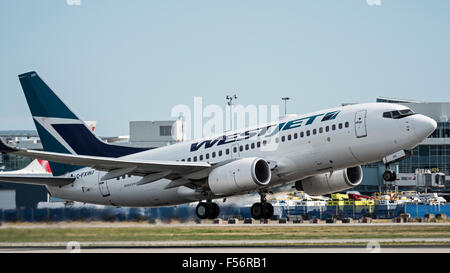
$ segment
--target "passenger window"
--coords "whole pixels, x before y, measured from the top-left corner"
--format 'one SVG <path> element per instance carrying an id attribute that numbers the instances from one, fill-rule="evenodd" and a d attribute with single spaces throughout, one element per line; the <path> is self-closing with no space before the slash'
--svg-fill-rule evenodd
<path id="1" fill-rule="evenodd" d="M 349 126 L 349 122 L 345 122 L 345 127 L 348 128 Z"/>
<path id="2" fill-rule="evenodd" d="M 298 134 L 296 133 L 294 133 L 294 139 L 297 139 L 298 138 Z"/>
<path id="3" fill-rule="evenodd" d="M 265 139 L 263 142 L 264 147 L 266 144 L 267 146 L 267 141 Z"/>
<path id="4" fill-rule="evenodd" d="M 313 129 L 313 135 L 316 135 L 317 131 L 316 129 Z"/>
<path id="5" fill-rule="evenodd" d="M 243 146 L 240 146 L 240 151 L 243 151 Z"/>
<path id="6" fill-rule="evenodd" d="M 230 152 L 231 151 L 227 148 L 225 151 L 225 152 L 227 156 Z"/>
<path id="7" fill-rule="evenodd" d="M 339 129 L 342 129 L 343 128 L 342 123 L 339 123 Z"/>
<path id="8" fill-rule="evenodd" d="M 326 132 L 329 132 L 329 126 L 326 126 L 325 129 Z"/>
<path id="9" fill-rule="evenodd" d="M 319 129 L 319 133 L 323 133 L 323 128 L 321 126 Z"/>
<path id="10" fill-rule="evenodd" d="M 249 144 L 246 144 L 245 146 L 245 150 L 249 150 Z"/>
<path id="11" fill-rule="evenodd" d="M 206 154 L 206 159 L 209 159 L 209 153 Z"/>
<path id="12" fill-rule="evenodd" d="M 283 141 L 281 142 L 285 142 L 285 136 L 282 136 L 281 140 Z"/>
<path id="13" fill-rule="evenodd" d="M 233 152 L 236 153 L 237 151 L 237 147 L 233 147 Z"/>
<path id="14" fill-rule="evenodd" d="M 336 130 L 336 125 L 334 124 L 333 123 L 332 128 L 333 131 Z"/>
<path id="15" fill-rule="evenodd" d="M 185 162 L 185 159 L 181 159 L 182 162 Z"/>
<path id="16" fill-rule="evenodd" d="M 198 161 L 197 160 L 197 156 L 194 156 L 193 159 L 194 162 Z"/>
<path id="17" fill-rule="evenodd" d="M 288 138 L 289 142 L 291 139 L 291 135 L 289 133 Z"/>
<path id="18" fill-rule="evenodd" d="M 251 149 L 254 149 L 255 147 L 255 143 L 251 143 Z"/>
<path id="19" fill-rule="evenodd" d="M 190 162 L 191 160 L 191 158 L 188 158 L 187 161 Z"/>
<path id="20" fill-rule="evenodd" d="M 301 132 L 300 135 L 301 138 L 305 137 L 304 136 L 304 132 Z"/>
<path id="21" fill-rule="evenodd" d="M 261 146 L 261 142 L 258 141 L 257 144 L 257 148 L 260 148 Z"/>
<path id="22" fill-rule="evenodd" d="M 222 150 L 219 150 L 218 152 L 218 156 L 222 156 Z"/>
<path id="23" fill-rule="evenodd" d="M 212 152 L 212 158 L 215 158 L 216 156 L 216 152 Z"/>
<path id="24" fill-rule="evenodd" d="M 307 130 L 306 132 L 306 136 L 310 136 L 310 130 Z"/>
<path id="25" fill-rule="evenodd" d="M 204 160 L 203 159 L 203 155 L 200 155 L 199 158 L 200 161 Z"/>

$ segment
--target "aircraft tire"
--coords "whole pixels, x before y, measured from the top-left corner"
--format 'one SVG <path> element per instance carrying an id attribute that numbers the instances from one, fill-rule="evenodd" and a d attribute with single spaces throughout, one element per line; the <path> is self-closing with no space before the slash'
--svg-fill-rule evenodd
<path id="1" fill-rule="evenodd" d="M 390 170 L 386 170 L 383 174 L 383 179 L 386 181 L 391 181 L 391 182 L 396 180 L 396 173 L 394 171 Z"/>
<path id="2" fill-rule="evenodd" d="M 390 181 L 395 181 L 397 177 L 397 176 L 395 171 L 392 171 L 392 179 L 391 177 L 392 180 Z"/>
<path id="3" fill-rule="evenodd" d="M 256 220 L 259 220 L 263 218 L 264 217 L 264 213 L 263 204 L 258 202 L 258 203 L 253 204 L 251 208 L 251 213 L 252 217 Z"/>
<path id="4" fill-rule="evenodd" d="M 271 203 L 266 202 L 264 203 L 263 204 L 263 218 L 266 219 L 271 219 L 273 217 L 274 213 L 274 209 Z"/>
<path id="5" fill-rule="evenodd" d="M 198 218 L 203 219 L 207 219 L 210 214 L 212 209 L 211 208 L 208 204 L 204 202 L 201 202 L 197 205 L 196 210 L 196 214 Z"/>
<path id="6" fill-rule="evenodd" d="M 208 218 L 214 220 L 212 219 L 216 219 L 219 216 L 220 210 L 219 206 L 215 203 L 212 203 L 208 205 L 211 207 L 211 211 L 209 212 L 211 212 Z"/>

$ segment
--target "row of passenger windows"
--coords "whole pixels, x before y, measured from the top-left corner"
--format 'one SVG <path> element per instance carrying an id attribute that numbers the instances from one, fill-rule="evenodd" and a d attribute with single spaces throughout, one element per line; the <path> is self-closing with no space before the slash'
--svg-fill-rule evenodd
<path id="1" fill-rule="evenodd" d="M 282 136 L 280 140 L 285 143 L 286 139 L 290 142 L 292 139 L 296 139 L 310 136 L 311 134 L 316 135 L 317 133 L 321 134 L 325 132 L 334 131 L 337 129 L 348 128 L 349 126 L 349 122 L 339 123 L 338 125 L 334 124 L 330 126 L 322 127 L 315 129 L 303 131 L 299 133 L 290 134 L 286 136 Z M 248 144 L 239 146 L 239 151 L 249 150 L 252 149 L 259 148 L 263 145 L 267 145 L 271 140 L 264 140 L 262 141 L 258 141 L 255 143 Z M 194 161 L 194 162 L 199 161 L 210 159 L 210 154 L 206 153 L 205 155 L 201 155 L 187 158 L 188 159 L 181 159 L 181 161 L 185 161 L 189 162 Z M 223 155 L 223 151 L 219 149 L 219 151 L 211 153 L 211 158 L 219 157 Z M 230 154 L 230 149 L 226 148 L 224 151 L 226 156 Z M 234 147 L 232 147 L 233 153 L 237 153 L 237 149 L 238 149 L 237 145 Z M 275 137 L 275 143 L 279 143 L 280 139 L 279 137 Z"/>

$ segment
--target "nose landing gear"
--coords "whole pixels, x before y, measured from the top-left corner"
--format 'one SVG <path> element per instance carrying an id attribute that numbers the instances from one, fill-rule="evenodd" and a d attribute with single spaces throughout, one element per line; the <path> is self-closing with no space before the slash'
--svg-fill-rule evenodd
<path id="1" fill-rule="evenodd" d="M 264 219 L 268 219 L 272 218 L 274 214 L 274 210 L 272 204 L 268 203 L 266 199 L 266 192 L 260 192 L 261 200 L 261 202 L 255 203 L 251 208 L 251 214 L 253 218 L 257 220 Z"/>
<path id="2" fill-rule="evenodd" d="M 383 174 L 383 178 L 385 181 L 392 182 L 396 180 L 396 172 L 394 171 L 390 168 L 390 164 L 386 164 L 386 170 Z"/>

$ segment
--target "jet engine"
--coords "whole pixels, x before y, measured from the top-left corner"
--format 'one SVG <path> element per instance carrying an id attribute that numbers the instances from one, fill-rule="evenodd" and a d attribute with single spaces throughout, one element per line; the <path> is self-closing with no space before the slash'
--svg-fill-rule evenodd
<path id="1" fill-rule="evenodd" d="M 303 191 L 310 195 L 323 195 L 341 191 L 352 188 L 358 185 L 362 182 L 363 176 L 362 168 L 359 166 L 356 167 L 348 168 L 327 173 L 313 176 L 302 180 L 297 181 L 295 184 L 295 189 Z"/>
<path id="2" fill-rule="evenodd" d="M 212 192 L 217 195 L 224 195 L 247 191 L 252 191 L 264 186 L 268 185 L 271 179 L 271 171 L 269 165 L 264 159 L 252 157 L 250 158 L 245 158 L 233 161 L 222 166 L 220 166 L 211 171 L 208 178 L 208 183 Z"/>

